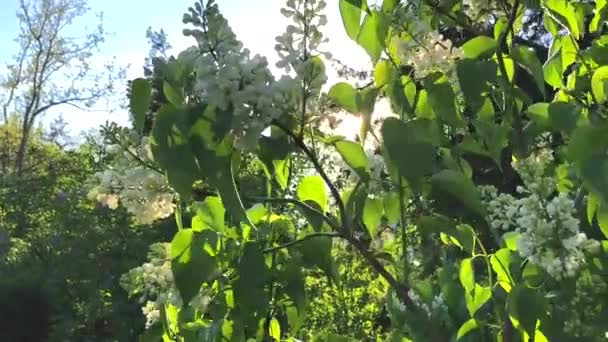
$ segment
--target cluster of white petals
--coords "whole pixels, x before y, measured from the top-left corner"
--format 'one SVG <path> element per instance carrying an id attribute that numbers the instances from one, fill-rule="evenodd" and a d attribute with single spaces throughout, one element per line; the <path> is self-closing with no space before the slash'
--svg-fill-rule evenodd
<path id="1" fill-rule="evenodd" d="M 297 69 L 302 63 L 305 50 L 307 55 L 313 54 L 320 55 L 325 55 L 328 59 L 331 55 L 320 50 L 322 44 L 328 42 L 328 39 L 323 37 L 320 28 L 328 23 L 326 15 L 321 14 L 327 5 L 324 0 L 287 0 L 285 8 L 281 9 L 281 12 L 284 16 L 293 20 L 293 24 L 288 25 L 284 34 L 276 38 L 275 50 L 279 53 L 280 60 L 277 64 L 277 67 L 289 70 L 293 68 Z"/>
<path id="2" fill-rule="evenodd" d="M 281 13 L 293 22 L 286 27 L 286 31 L 276 38 L 275 49 L 279 57 L 276 67 L 283 69 L 291 76 L 283 76 L 279 82 L 292 86 L 293 91 L 290 98 L 295 101 L 290 103 L 299 115 L 304 114 L 316 113 L 319 107 L 319 97 L 322 87 L 328 80 L 320 56 L 331 58 L 331 54 L 321 50 L 322 45 L 329 40 L 322 35 L 321 28 L 327 24 L 327 19 L 323 12 L 327 4 L 324 0 L 286 0 L 286 7 L 281 9 Z"/>
<path id="3" fill-rule="evenodd" d="M 464 12 L 469 18 L 475 22 L 478 21 L 482 21 L 487 19 L 489 13 L 491 13 L 492 5 L 490 0 L 463 0 L 462 4 L 463 6 Z"/>
<path id="4" fill-rule="evenodd" d="M 160 309 L 167 305 L 171 305 L 180 308 L 183 306 L 183 301 L 175 283 L 173 273 L 171 268 L 170 251 L 171 247 L 169 243 L 158 243 L 150 246 L 150 251 L 147 262 L 139 266 L 132 269 L 121 277 L 121 285 L 132 295 L 138 296 L 141 301 L 146 303 L 142 307 L 142 312 L 146 318 L 146 328 L 148 328 L 158 321 L 160 314 Z M 193 308 L 201 311 L 206 309 L 209 303 L 209 297 L 202 290 L 190 301 L 189 305 Z"/>
<path id="5" fill-rule="evenodd" d="M 605 314 L 604 306 L 601 300 L 596 300 L 599 298 L 605 298 L 608 290 L 608 285 L 600 276 L 594 275 L 590 277 L 579 277 L 576 282 L 576 288 L 570 300 L 565 303 L 564 308 L 568 310 L 569 317 L 564 323 L 564 331 L 570 335 L 578 338 L 581 340 L 602 340 L 602 338 L 608 338 L 608 332 L 602 331 L 605 327 L 595 324 L 594 319 Z"/>
<path id="6" fill-rule="evenodd" d="M 160 317 L 160 311 L 155 302 L 151 301 L 148 301 L 141 309 L 143 314 L 146 318 L 146 326 L 145 324 L 146 329 L 148 329 L 157 322 L 159 321 Z"/>
<path id="7" fill-rule="evenodd" d="M 598 242 L 588 239 L 586 235 L 579 230 L 579 221 L 576 217 L 574 201 L 564 192 L 554 195 L 556 191 L 556 179 L 545 175 L 548 167 L 553 160 L 550 150 L 542 150 L 527 158 L 513 162 L 513 166 L 525 184 L 516 188 L 521 197 L 517 198 L 508 194 L 499 194 L 496 189 L 490 186 L 480 186 L 480 192 L 485 203 L 490 223 L 493 228 L 503 231 L 512 230 L 518 231 L 521 235 L 517 244 L 518 252 L 532 263 L 545 270 L 549 275 L 558 280 L 568 277 L 574 277 L 585 260 L 583 251 Z"/>
<path id="8" fill-rule="evenodd" d="M 434 315 L 438 315 L 441 316 L 441 314 L 447 312 L 447 305 L 442 295 L 440 293 L 434 297 L 430 306 L 426 303 L 423 300 L 418 294 L 417 292 L 412 289 L 408 290 L 408 295 L 416 307 L 424 311 L 429 318 Z"/>
<path id="9" fill-rule="evenodd" d="M 259 55 L 251 56 L 251 54 L 236 37 L 225 18 L 220 13 L 217 5 L 211 0 L 205 5 L 201 2 L 190 8 L 188 13 L 184 15 L 183 22 L 193 24 L 195 29 L 184 29 L 184 35 L 195 37 L 198 47 L 193 47 L 181 53 L 180 58 L 194 66 L 196 73 L 195 94 L 205 102 L 227 112 L 232 116 L 231 127 L 236 138 L 235 147 L 245 149 L 252 147 L 263 131 L 273 119 L 287 111 L 293 105 L 295 84 L 291 78 L 283 78 L 276 82 L 269 69 L 267 59 Z"/>
<path id="10" fill-rule="evenodd" d="M 436 31 L 432 31 L 423 36 L 416 42 L 416 46 L 411 46 L 412 42 L 401 48 L 405 56 L 404 61 L 408 64 L 414 66 L 415 77 L 421 79 L 432 73 L 437 72 L 450 76 L 453 72 L 456 60 L 463 58 L 463 53 L 461 49 L 453 46 L 451 40 L 445 38 Z"/>
<path id="11" fill-rule="evenodd" d="M 174 202 L 175 194 L 169 185 L 164 175 L 148 167 L 155 163 L 150 148 L 149 137 L 140 138 L 133 133 L 130 139 L 123 146 L 113 145 L 109 151 L 116 155 L 112 167 L 96 174 L 94 178 L 94 185 L 89 193 L 89 197 L 112 209 L 116 209 L 121 204 L 132 214 L 140 224 L 149 224 L 159 219 L 166 218 L 172 214 L 175 206 Z"/>

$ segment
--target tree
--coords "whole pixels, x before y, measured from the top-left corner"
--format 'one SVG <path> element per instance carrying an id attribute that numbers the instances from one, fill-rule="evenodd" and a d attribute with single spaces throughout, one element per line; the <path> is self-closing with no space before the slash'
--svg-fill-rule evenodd
<path id="1" fill-rule="evenodd" d="M 285 75 L 277 80 L 269 73 L 264 57 L 251 56 L 232 32 L 213 0 L 196 2 L 182 20 L 193 26 L 183 31 L 198 43 L 169 61 L 159 75 L 165 97 L 151 110 L 154 86 L 150 80 L 135 80 L 130 94 L 138 149 L 125 145 L 125 150 L 150 151 L 148 159 L 134 157 L 110 170 L 97 189 L 100 200 L 112 207 L 124 206 L 148 220 L 168 217 L 173 209 L 178 229 L 171 243 L 155 244 L 148 262 L 124 275 L 125 288 L 145 301 L 146 340 L 279 341 L 297 336 L 310 303 L 304 275 L 313 268 L 335 283 L 341 278 L 334 252 L 340 241 L 350 247 L 387 287 L 384 296 L 390 341 L 600 341 L 605 339 L 608 307 L 608 199 L 607 40 L 600 35 L 608 19 L 608 5 L 603 2 L 450 0 L 444 1 L 368 1 L 342 0 L 338 2 L 346 33 L 367 52 L 373 66 L 373 82 L 360 88 L 341 81 L 324 94 L 321 89 L 326 80 L 319 27 L 325 24 L 323 0 L 288 0 L 281 13 L 295 22 L 275 41 Z M 244 190 L 237 181 L 252 157 L 263 185 Z M 526 34 L 526 14 L 539 13 L 547 33 Z M 380 116 L 373 109 L 379 95 L 388 99 L 394 112 Z M 137 183 L 139 174 L 149 176 L 164 191 L 163 196 Z M 201 198 L 193 197 L 193 187 L 202 183 L 215 191 Z M 143 211 L 132 198 L 142 196 L 155 211 Z M 331 331 L 312 340 L 343 341 Z M 343 130 L 339 121 L 356 120 L 360 127 Z M 330 114 L 325 110 L 328 99 L 344 111 Z M 154 122 L 148 138 L 143 122 L 151 114 Z M 550 56 L 541 58 L 548 40 Z"/>
<path id="2" fill-rule="evenodd" d="M 89 108 L 99 100 L 112 93 L 115 74 L 114 65 L 106 65 L 104 72 L 98 73 L 91 64 L 91 59 L 95 50 L 105 40 L 106 34 L 101 23 L 102 16 L 99 16 L 100 24 L 92 31 L 71 36 L 68 31 L 73 23 L 89 11 L 86 0 L 46 0 L 36 1 L 20 0 L 17 16 L 20 23 L 20 31 L 15 40 L 19 49 L 12 64 L 7 65 L 8 71 L 3 79 L 2 86 L 5 90 L 2 108 L 4 122 L 8 122 L 11 115 L 17 115 L 20 127 L 20 142 L 14 154 L 14 160 L 9 152 L 14 169 L 19 172 L 23 169 L 26 150 L 32 130 L 37 119 L 53 108 L 63 105 L 73 106 L 77 108 Z"/>

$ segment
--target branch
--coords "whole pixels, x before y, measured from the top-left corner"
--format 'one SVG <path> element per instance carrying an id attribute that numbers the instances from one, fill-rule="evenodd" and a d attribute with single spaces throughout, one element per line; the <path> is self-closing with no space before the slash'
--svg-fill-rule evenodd
<path id="1" fill-rule="evenodd" d="M 313 233 L 305 236 L 302 238 L 288 242 L 284 244 L 272 247 L 267 248 L 263 250 L 263 253 L 268 253 L 276 251 L 281 249 L 288 248 L 301 243 L 312 238 L 322 236 L 334 238 L 337 237 L 341 237 L 340 233 L 334 232 L 316 232 L 318 233 Z"/>
<path id="2" fill-rule="evenodd" d="M 31 113 L 31 117 L 35 117 L 45 111 L 53 107 L 64 104 L 70 105 L 75 107 L 81 109 L 80 107 L 73 103 L 74 102 L 80 102 L 93 99 L 96 97 L 94 96 L 90 96 L 86 97 L 75 97 L 67 98 L 63 100 L 59 101 L 52 101 L 45 105 L 37 109 Z"/>
<path id="3" fill-rule="evenodd" d="M 348 220 L 346 213 L 345 206 L 342 200 L 339 192 L 335 186 L 331 181 L 318 160 L 315 155 L 306 145 L 303 140 L 286 127 L 280 123 L 276 120 L 273 120 L 272 124 L 278 127 L 294 140 L 295 144 L 300 148 L 313 164 L 314 167 L 329 188 L 331 193 L 338 205 L 341 220 L 343 225 L 347 224 Z"/>
<path id="4" fill-rule="evenodd" d="M 523 131 L 523 127 L 519 113 L 517 113 L 516 107 L 514 104 L 514 98 L 513 93 L 514 89 L 513 83 L 509 80 L 504 60 L 502 54 L 503 47 L 507 45 L 507 37 L 513 26 L 517 16 L 517 12 L 520 4 L 520 0 L 515 0 L 508 19 L 507 27 L 501 33 L 498 39 L 498 45 L 496 54 L 501 74 L 506 84 L 505 88 L 507 97 L 510 99 L 510 104 L 516 132 L 517 142 L 517 151 L 520 157 L 525 155 Z"/>
<path id="5" fill-rule="evenodd" d="M 408 295 L 409 288 L 406 284 L 401 284 L 379 261 L 368 249 L 362 242 L 351 236 L 343 236 L 359 253 L 377 273 L 383 277 L 389 284 L 389 285 L 395 289 L 398 297 L 405 305 L 411 308 L 416 308 L 416 306 Z"/>
<path id="6" fill-rule="evenodd" d="M 302 208 L 306 210 L 314 212 L 322 217 L 325 222 L 333 229 L 336 231 L 340 231 L 340 227 L 332 219 L 315 208 L 311 206 L 304 202 L 294 199 L 283 198 L 279 198 L 261 197 L 253 196 L 251 197 L 245 197 L 245 199 L 249 200 L 262 202 L 269 203 L 286 203 L 293 204 Z"/>

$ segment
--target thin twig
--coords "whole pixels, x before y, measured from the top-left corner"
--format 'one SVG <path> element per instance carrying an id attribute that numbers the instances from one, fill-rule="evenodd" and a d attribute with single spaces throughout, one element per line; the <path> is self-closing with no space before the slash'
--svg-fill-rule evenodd
<path id="1" fill-rule="evenodd" d="M 268 253 L 276 251 L 282 249 L 288 248 L 301 243 L 312 238 L 319 237 L 329 237 L 333 238 L 337 237 L 341 237 L 341 234 L 337 232 L 319 232 L 315 233 L 311 233 L 299 239 L 295 240 L 276 246 L 267 248 L 263 250 L 263 253 Z"/>

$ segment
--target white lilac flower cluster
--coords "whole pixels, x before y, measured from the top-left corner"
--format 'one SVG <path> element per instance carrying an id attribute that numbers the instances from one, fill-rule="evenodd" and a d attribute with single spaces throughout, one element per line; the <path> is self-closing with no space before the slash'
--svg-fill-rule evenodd
<path id="1" fill-rule="evenodd" d="M 300 114 L 314 113 L 319 107 L 319 95 L 323 86 L 327 80 L 325 69 L 315 57 L 323 56 L 331 59 L 331 54 L 321 50 L 322 45 L 330 41 L 321 33 L 321 28 L 327 24 L 327 16 L 322 14 L 327 4 L 324 0 L 287 0 L 285 8 L 281 9 L 281 13 L 287 18 L 291 19 L 294 23 L 288 25 L 284 34 L 276 38 L 275 48 L 280 59 L 276 65 L 279 69 L 283 69 L 288 73 L 295 72 L 294 77 L 283 76 L 280 81 L 296 90 L 292 98 L 296 100 L 299 106 L 295 107 Z"/>
<path id="2" fill-rule="evenodd" d="M 158 321 L 160 317 L 160 309 L 167 305 L 171 305 L 180 308 L 183 306 L 183 301 L 177 288 L 174 279 L 171 267 L 170 254 L 170 243 L 158 243 L 150 246 L 150 251 L 147 262 L 139 266 L 132 269 L 121 277 L 121 286 L 128 291 L 130 296 L 137 296 L 141 301 L 146 303 L 142 306 L 142 312 L 146 318 L 146 328 L 148 328 Z M 189 303 L 192 308 L 201 311 L 205 310 L 209 302 L 209 298 L 202 290 Z"/>
<path id="3" fill-rule="evenodd" d="M 95 185 L 89 193 L 89 197 L 112 209 L 116 209 L 120 203 L 142 224 L 150 224 L 159 219 L 165 218 L 172 214 L 175 206 L 174 202 L 175 194 L 169 185 L 165 176 L 149 167 L 154 164 L 148 137 L 140 138 L 134 134 L 121 145 L 113 145 L 110 151 L 117 155 L 112 167 L 96 174 L 94 178 Z"/>
<path id="4" fill-rule="evenodd" d="M 416 40 L 416 46 L 411 47 L 411 43 L 401 48 L 405 55 L 404 61 L 408 64 L 414 67 L 415 77 L 421 79 L 434 72 L 439 72 L 445 75 L 452 76 L 455 64 L 455 61 L 464 57 L 462 49 L 453 46 L 451 40 L 445 38 L 436 31 L 431 31 L 422 36 L 420 40 Z"/>
<path id="5" fill-rule="evenodd" d="M 313 59 L 301 57 L 309 56 L 325 41 L 318 28 L 327 22 L 326 16 L 318 14 L 326 6 L 323 0 L 288 0 L 287 7 L 281 11 L 286 17 L 292 17 L 296 25 L 289 25 L 285 34 L 277 38 L 277 50 L 281 58 L 278 67 L 294 68 L 298 77 L 283 76 L 279 80 L 275 80 L 269 68 L 266 58 L 259 55 L 251 57 L 250 53 L 236 37 L 225 18 L 220 14 L 217 4 L 210 0 L 205 6 L 201 0 L 183 16 L 183 22 L 193 24 L 195 29 L 184 29 L 184 35 L 195 37 L 198 47 L 186 50 L 181 57 L 188 60 L 195 66 L 196 73 L 195 92 L 203 100 L 223 110 L 229 110 L 233 117 L 231 127 L 236 138 L 235 147 L 242 149 L 251 148 L 272 120 L 283 114 L 292 112 L 297 106 L 299 93 L 297 89 L 315 66 Z M 307 92 L 318 93 L 326 80 L 324 71 L 315 73 L 314 77 L 307 80 Z"/>
<path id="6" fill-rule="evenodd" d="M 190 13 L 184 14 L 183 22 L 192 24 L 195 28 L 183 30 L 185 35 L 195 37 L 198 46 L 182 52 L 181 57 L 194 65 L 196 71 L 195 92 L 204 101 L 222 110 L 229 110 L 233 116 L 231 128 L 236 137 L 235 147 L 242 149 L 254 146 L 251 142 L 257 140 L 271 120 L 284 112 L 291 103 L 293 84 L 292 80 L 285 78 L 277 82 L 268 68 L 268 63 L 265 57 L 258 55 L 251 57 L 250 53 L 236 37 L 225 18 L 220 13 L 217 5 L 211 0 L 205 6 L 202 1 L 196 3 L 194 7 L 189 8 Z"/>
<path id="7" fill-rule="evenodd" d="M 485 21 L 488 17 L 492 10 L 492 4 L 490 0 L 463 0 L 462 4 L 464 12 L 472 21 L 476 22 L 481 21 Z"/>
<path id="8" fill-rule="evenodd" d="M 573 200 L 564 192 L 554 195 L 556 188 L 556 180 L 552 177 L 545 176 L 548 167 L 553 160 L 550 150 L 542 150 L 527 158 L 513 162 L 513 166 L 523 180 L 524 186 L 518 186 L 517 191 L 522 197 L 516 198 L 507 194 L 498 194 L 497 190 L 490 186 L 480 187 L 480 192 L 485 203 L 490 223 L 493 228 L 503 231 L 514 229 L 522 234 L 517 245 L 519 253 L 533 264 L 537 265 L 546 271 L 549 275 L 558 280 L 568 277 L 574 277 L 584 261 L 584 250 L 597 242 L 587 239 L 586 235 L 579 230 L 579 220 L 574 217 L 576 213 Z"/>
<path id="9" fill-rule="evenodd" d="M 275 49 L 278 53 L 281 60 L 277 63 L 277 67 L 289 70 L 293 68 L 297 70 L 302 63 L 305 56 L 303 52 L 309 56 L 312 54 L 323 55 L 330 59 L 330 54 L 320 50 L 321 45 L 328 42 L 328 38 L 324 38 L 320 28 L 328 23 L 326 15 L 321 14 L 327 5 L 324 0 L 286 0 L 286 8 L 281 9 L 281 13 L 287 18 L 291 18 L 294 23 L 287 26 L 286 31 L 283 35 L 276 37 L 276 42 Z"/>
<path id="10" fill-rule="evenodd" d="M 418 294 L 417 292 L 412 289 L 409 289 L 408 294 L 414 305 L 424 311 L 429 318 L 433 316 L 441 316 L 441 314 L 447 312 L 447 305 L 442 295 L 440 293 L 434 297 L 430 306 L 426 303 L 423 300 Z"/>
<path id="11" fill-rule="evenodd" d="M 403 32 L 395 43 L 397 58 L 401 63 L 410 65 L 414 67 L 414 74 L 416 78 L 421 79 L 434 72 L 439 72 L 453 78 L 454 62 L 458 59 L 463 58 L 463 53 L 461 49 L 453 46 L 452 42 L 448 39 L 446 39 L 437 31 L 433 29 L 431 23 L 434 11 L 426 6 L 420 6 L 412 8 L 404 6 L 399 9 L 400 26 L 404 28 Z"/>
<path id="12" fill-rule="evenodd" d="M 577 279 L 576 286 L 573 297 L 566 303 L 560 302 L 561 307 L 567 311 L 568 318 L 564 323 L 564 331 L 570 335 L 581 339 L 597 341 L 603 338 L 608 338 L 608 333 L 604 331 L 605 327 L 599 326 L 594 321 L 597 317 L 601 317 L 605 311 L 605 302 L 597 298 L 606 298 L 608 289 L 608 285 L 600 276 L 594 275 L 589 277 L 581 277 Z"/>

